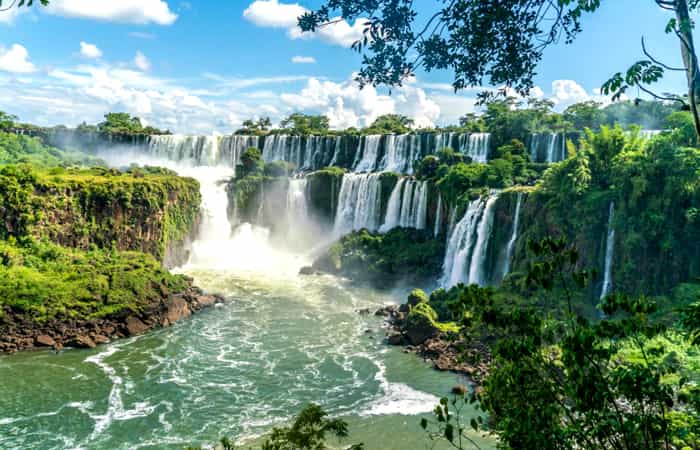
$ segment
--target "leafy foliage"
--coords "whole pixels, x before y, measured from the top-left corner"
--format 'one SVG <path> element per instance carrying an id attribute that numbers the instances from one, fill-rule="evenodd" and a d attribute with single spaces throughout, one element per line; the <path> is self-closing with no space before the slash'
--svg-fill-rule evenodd
<path id="1" fill-rule="evenodd" d="M 409 0 L 381 0 L 368 2 L 355 0 L 327 0 L 316 10 L 305 14 L 298 20 L 302 31 L 314 31 L 328 23 L 336 12 L 345 19 L 368 17 L 363 38 L 353 47 L 364 54 L 363 65 L 357 79 L 363 84 L 380 84 L 399 85 L 420 67 L 427 71 L 438 69 L 452 69 L 454 76 L 453 87 L 457 90 L 476 85 L 507 86 L 526 94 L 533 86 L 532 78 L 545 48 L 556 41 L 562 33 L 569 43 L 581 29 L 580 22 L 583 13 L 595 11 L 600 5 L 600 0 L 566 0 L 555 2 L 548 0 L 529 1 L 523 0 L 461 0 L 449 2 L 435 8 L 433 13 L 424 24 L 416 24 L 417 14 L 415 4 Z M 417 54 L 415 60 L 408 55 Z"/>

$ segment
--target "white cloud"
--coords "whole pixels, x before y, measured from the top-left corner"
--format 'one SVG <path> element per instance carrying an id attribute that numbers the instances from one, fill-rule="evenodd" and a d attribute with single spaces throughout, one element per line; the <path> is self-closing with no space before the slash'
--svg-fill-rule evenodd
<path id="1" fill-rule="evenodd" d="M 15 73 L 29 73 L 34 72 L 37 70 L 34 64 L 30 61 L 28 51 L 22 45 L 14 44 L 8 49 L 0 48 L 0 71 L 3 71 Z"/>
<path id="2" fill-rule="evenodd" d="M 150 70 L 151 66 L 151 64 L 149 60 L 144 54 L 139 51 L 140 52 L 137 52 L 134 59 L 134 63 L 138 69 L 145 72 Z"/>
<path id="3" fill-rule="evenodd" d="M 308 11 L 297 3 L 291 4 L 278 3 L 278 0 L 256 0 L 244 10 L 243 15 L 246 19 L 258 26 L 277 28 L 286 28 L 288 29 L 296 27 L 298 17 Z"/>
<path id="4" fill-rule="evenodd" d="M 83 57 L 91 59 L 96 59 L 102 57 L 102 52 L 96 45 L 81 41 L 80 44 L 80 52 Z"/>
<path id="5" fill-rule="evenodd" d="M 49 13 L 67 17 L 90 19 L 112 22 L 143 24 L 155 23 L 161 25 L 170 25 L 176 21 L 177 15 L 170 10 L 167 2 L 163 0 L 52 0 L 46 9 Z"/>
<path id="6" fill-rule="evenodd" d="M 315 58 L 308 56 L 296 56 L 292 57 L 291 61 L 296 64 L 315 64 L 316 62 Z"/>
<path id="7" fill-rule="evenodd" d="M 307 39 L 318 38 L 332 44 L 349 47 L 362 37 L 367 19 L 361 18 L 356 19 L 353 25 L 339 17 L 333 18 L 328 25 L 322 26 L 315 33 L 303 32 L 297 25 L 298 17 L 309 11 L 297 3 L 282 3 L 277 0 L 256 0 L 245 9 L 243 15 L 246 19 L 258 26 L 265 27 L 287 29 L 288 36 L 292 39 Z"/>
<path id="8" fill-rule="evenodd" d="M 283 93 L 280 97 L 290 110 L 300 111 L 327 115 L 332 128 L 360 127 L 369 125 L 380 115 L 392 113 L 404 114 L 413 118 L 417 126 L 424 127 L 433 125 L 440 114 L 440 108 L 437 103 L 429 99 L 423 90 L 408 84 L 402 87 L 394 89 L 393 95 L 380 94 L 374 87 L 368 86 L 362 89 L 351 79 L 343 83 L 338 83 L 311 78 L 303 89 L 297 93 Z"/>

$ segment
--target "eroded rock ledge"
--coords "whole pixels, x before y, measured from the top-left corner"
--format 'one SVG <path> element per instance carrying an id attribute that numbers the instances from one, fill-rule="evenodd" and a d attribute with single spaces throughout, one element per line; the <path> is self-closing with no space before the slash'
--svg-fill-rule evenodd
<path id="1" fill-rule="evenodd" d="M 127 311 L 104 318 L 91 320 L 82 320 L 54 318 L 41 325 L 13 312 L 9 308 L 5 309 L 0 326 L 0 352 L 13 352 L 30 349 L 49 348 L 60 350 L 65 347 L 90 348 L 118 339 L 142 334 L 150 330 L 169 326 L 203 309 L 225 301 L 221 295 L 207 294 L 199 288 L 190 285 L 184 292 L 164 296 L 160 301 L 149 304 L 139 313 Z"/>
<path id="2" fill-rule="evenodd" d="M 389 345 L 402 346 L 406 352 L 413 353 L 432 363 L 434 368 L 441 371 L 449 371 L 465 375 L 476 384 L 481 384 L 488 372 L 488 366 L 491 359 L 491 353 L 488 343 L 477 340 L 468 341 L 442 331 L 428 323 L 408 320 L 408 316 L 412 306 L 408 304 L 388 305 L 376 311 L 375 315 L 384 317 L 387 328 L 386 341 Z"/>

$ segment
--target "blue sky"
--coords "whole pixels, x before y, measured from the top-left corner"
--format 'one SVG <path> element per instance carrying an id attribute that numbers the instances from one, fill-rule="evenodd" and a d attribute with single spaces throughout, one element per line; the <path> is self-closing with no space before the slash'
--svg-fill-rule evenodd
<path id="1" fill-rule="evenodd" d="M 344 22 L 320 35 L 300 36 L 294 25 L 297 14 L 320 4 L 318 0 L 189 0 L 52 0 L 50 8 L 0 13 L 0 109 L 19 115 L 22 120 L 43 125 L 97 122 L 106 111 L 127 111 L 144 118 L 148 123 L 180 132 L 232 132 L 245 118 L 269 114 L 275 121 L 294 111 L 328 114 L 334 127 L 364 126 L 380 113 L 395 112 L 413 116 L 420 125 L 454 123 L 460 115 L 474 110 L 474 89 L 455 95 L 450 89 L 451 72 L 419 73 L 415 81 L 389 95 L 385 89 L 367 88 L 360 91 L 350 78 L 359 67 L 360 57 L 347 46 L 358 36 L 362 24 Z M 601 11 L 584 19 L 583 31 L 573 45 L 560 44 L 548 50 L 536 76 L 537 95 L 554 99 L 560 109 L 578 100 L 600 99 L 595 90 L 611 73 L 623 69 L 641 55 L 640 39 L 643 34 L 654 53 L 673 66 L 680 62 L 678 43 L 662 31 L 668 18 L 651 0 L 606 0 Z M 675 74 L 660 85 L 661 91 L 682 91 L 683 78 Z M 426 13 L 441 1 L 418 1 Z"/>

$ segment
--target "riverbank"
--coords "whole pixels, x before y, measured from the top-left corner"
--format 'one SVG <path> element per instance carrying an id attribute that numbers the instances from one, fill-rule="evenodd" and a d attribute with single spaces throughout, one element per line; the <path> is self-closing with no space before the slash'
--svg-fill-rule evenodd
<path id="1" fill-rule="evenodd" d="M 207 294 L 201 289 L 192 285 L 188 278 L 188 286 L 184 291 L 173 293 L 163 293 L 159 299 L 151 299 L 139 313 L 127 310 L 101 318 L 87 319 L 78 319 L 67 317 L 57 317 L 40 324 L 25 314 L 17 313 L 6 305 L 0 315 L 0 352 L 10 353 L 25 350 L 48 348 L 58 351 L 65 347 L 82 348 L 93 348 L 101 344 L 105 344 L 117 339 L 139 335 L 154 329 L 169 326 L 203 309 L 224 302 L 223 296 Z"/>

